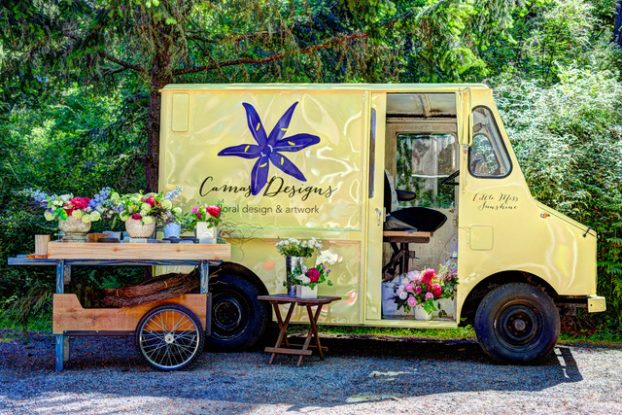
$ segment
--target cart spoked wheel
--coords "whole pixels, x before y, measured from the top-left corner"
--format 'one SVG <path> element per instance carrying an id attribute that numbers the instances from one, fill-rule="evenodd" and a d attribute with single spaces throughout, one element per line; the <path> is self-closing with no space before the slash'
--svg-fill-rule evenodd
<path id="1" fill-rule="evenodd" d="M 166 304 L 154 308 L 144 315 L 138 325 L 135 333 L 137 346 L 141 354 L 148 364 L 157 369 L 167 371 L 181 369 L 190 365 L 204 348 L 204 331 L 200 322 L 196 315 L 185 307 L 175 304 Z"/>

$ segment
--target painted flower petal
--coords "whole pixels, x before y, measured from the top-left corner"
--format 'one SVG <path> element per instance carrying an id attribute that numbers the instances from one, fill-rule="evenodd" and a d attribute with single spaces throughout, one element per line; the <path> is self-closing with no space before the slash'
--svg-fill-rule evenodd
<path id="1" fill-rule="evenodd" d="M 272 152 L 270 156 L 271 162 L 278 168 L 287 174 L 292 176 L 296 178 L 301 181 L 306 181 L 304 174 L 286 157 L 276 152 Z"/>
<path id="2" fill-rule="evenodd" d="M 274 146 L 274 151 L 289 152 L 294 152 L 299 151 L 305 148 L 316 144 L 320 142 L 320 138 L 318 136 L 304 133 L 287 137 L 277 142 Z"/>
<path id="3" fill-rule="evenodd" d="M 259 157 L 260 153 L 260 147 L 256 145 L 248 144 L 244 144 L 225 148 L 218 153 L 218 156 L 235 156 L 250 159 L 254 158 Z"/>
<path id="4" fill-rule="evenodd" d="M 263 156 L 258 159 L 253 168 L 251 174 L 251 195 L 257 195 L 261 191 L 266 184 L 269 170 L 269 156 Z"/>
<path id="5" fill-rule="evenodd" d="M 296 102 L 291 105 L 281 117 L 272 130 L 268 138 L 268 145 L 274 146 L 279 140 L 283 138 L 288 128 L 295 109 L 298 103 Z"/>
<path id="6" fill-rule="evenodd" d="M 267 141 L 266 133 L 260 118 L 257 112 L 251 104 L 247 103 L 243 103 L 246 113 L 248 126 L 251 133 L 257 142 L 260 146 L 265 145 Z"/>

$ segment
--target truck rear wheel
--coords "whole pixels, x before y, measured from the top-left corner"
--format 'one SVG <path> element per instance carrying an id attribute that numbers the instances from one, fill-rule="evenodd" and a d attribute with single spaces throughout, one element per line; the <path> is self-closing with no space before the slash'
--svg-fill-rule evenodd
<path id="1" fill-rule="evenodd" d="M 252 347 L 261 337 L 271 318 L 271 310 L 268 303 L 258 301 L 257 296 L 263 294 L 257 286 L 243 277 L 232 274 L 218 275 L 216 282 L 210 288 L 212 295 L 212 317 L 211 334 L 206 340 L 208 345 L 221 350 L 238 350 Z"/>
<path id="2" fill-rule="evenodd" d="M 487 294 L 479 305 L 476 312 L 474 325 L 478 340 L 484 352 L 494 359 L 499 361 L 526 362 L 541 359 L 550 353 L 557 341 L 560 331 L 560 319 L 558 311 L 552 299 L 545 293 L 533 286 L 523 283 L 511 283 L 496 288 Z"/>

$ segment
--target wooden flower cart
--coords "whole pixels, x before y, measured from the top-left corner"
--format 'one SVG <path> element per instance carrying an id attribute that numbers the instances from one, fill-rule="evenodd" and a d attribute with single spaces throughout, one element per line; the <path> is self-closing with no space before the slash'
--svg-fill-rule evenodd
<path id="1" fill-rule="evenodd" d="M 71 243 L 54 241 L 48 243 L 48 255 L 45 259 L 25 255 L 9 258 L 9 265 L 56 266 L 56 292 L 53 299 L 53 332 L 56 338 L 55 369 L 62 372 L 64 364 L 69 358 L 69 341 L 71 336 L 100 334 L 111 335 L 134 333 L 139 352 L 151 366 L 161 370 L 173 370 L 185 367 L 191 363 L 203 349 L 205 336 L 210 334 L 210 298 L 208 286 L 209 266 L 230 258 L 230 244 L 177 244 L 155 243 Z M 196 266 L 199 270 L 199 294 L 186 294 L 164 300 L 150 302 L 129 307 L 84 309 L 75 294 L 64 293 L 64 287 L 70 280 L 72 266 L 157 266 Z"/>

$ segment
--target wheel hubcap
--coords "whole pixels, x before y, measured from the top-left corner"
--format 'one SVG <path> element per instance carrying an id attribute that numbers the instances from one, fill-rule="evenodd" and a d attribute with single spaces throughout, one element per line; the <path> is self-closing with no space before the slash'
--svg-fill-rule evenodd
<path id="1" fill-rule="evenodd" d="M 242 308 L 239 302 L 234 298 L 226 298 L 214 305 L 214 323 L 219 330 L 227 332 L 234 330 L 238 327 L 242 319 Z"/>
<path id="2" fill-rule="evenodd" d="M 541 330 L 541 318 L 536 310 L 524 304 L 515 304 L 507 307 L 501 312 L 497 320 L 499 333 L 502 340 L 510 346 L 527 346 L 538 334 Z"/>

